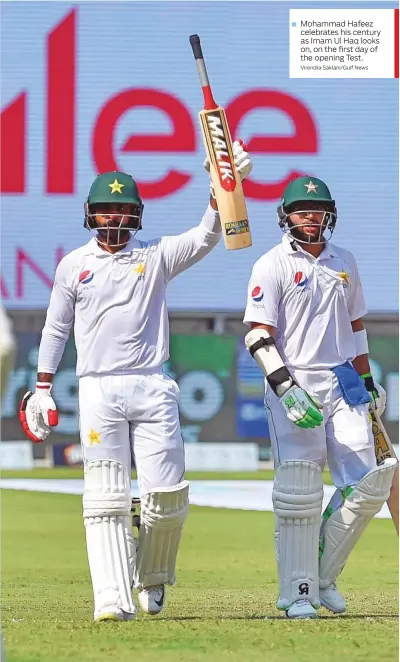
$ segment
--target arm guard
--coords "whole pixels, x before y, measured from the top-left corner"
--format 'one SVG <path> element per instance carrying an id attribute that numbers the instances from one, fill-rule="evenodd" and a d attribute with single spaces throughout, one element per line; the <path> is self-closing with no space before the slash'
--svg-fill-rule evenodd
<path id="1" fill-rule="evenodd" d="M 255 327 L 248 332 L 245 337 L 245 344 L 248 350 L 258 364 L 269 384 L 278 397 L 282 397 L 287 390 L 295 383 L 277 350 L 275 342 L 266 329 L 259 327 Z"/>

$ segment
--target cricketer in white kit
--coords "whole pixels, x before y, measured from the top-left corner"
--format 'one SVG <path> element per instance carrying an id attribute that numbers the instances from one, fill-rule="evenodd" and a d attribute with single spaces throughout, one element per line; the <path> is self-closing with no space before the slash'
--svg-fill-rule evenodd
<path id="1" fill-rule="evenodd" d="M 254 265 L 249 285 L 247 305 L 244 320 L 252 328 L 245 337 L 246 346 L 259 365 L 265 377 L 265 404 L 275 464 L 273 499 L 276 525 L 275 540 L 280 589 L 277 605 L 290 618 L 314 618 L 321 604 L 335 614 L 346 610 L 345 600 L 336 587 L 336 581 L 350 553 L 369 522 L 380 509 L 388 497 L 397 461 L 391 458 L 378 467 L 375 456 L 369 408 L 384 412 L 386 396 L 382 387 L 374 384 L 369 365 L 367 335 L 361 319 L 367 312 L 355 259 L 352 253 L 328 241 L 335 227 L 337 216 L 335 203 L 326 184 L 315 177 L 299 177 L 288 184 L 278 208 L 278 222 L 284 233 L 281 244 L 264 254 Z M 323 492 L 322 471 L 327 462 L 337 489 L 321 519 Z"/>
<path id="2" fill-rule="evenodd" d="M 34 442 L 44 440 L 58 421 L 56 405 L 51 395 L 52 383 L 73 323 L 77 354 L 80 430 L 84 461 L 84 483 L 83 510 L 88 558 L 94 594 L 94 620 L 131 620 L 137 612 L 131 588 L 138 588 L 140 607 L 149 614 L 159 614 L 165 603 L 165 584 L 175 584 L 175 569 L 182 528 L 188 513 L 188 483 L 184 478 L 184 448 L 180 430 L 178 409 L 179 389 L 175 381 L 163 372 L 162 365 L 169 357 L 169 329 L 165 290 L 170 280 L 205 257 L 217 244 L 221 235 L 221 227 L 212 188 L 209 205 L 199 225 L 183 234 L 142 242 L 134 236 L 141 227 L 143 205 L 135 182 L 130 175 L 120 172 L 108 172 L 98 176 L 92 184 L 85 206 L 85 228 L 96 230 L 96 236 L 85 245 L 66 255 L 58 265 L 39 350 L 36 393 L 27 392 L 22 401 L 20 416 L 23 429 Z M 131 524 L 131 447 L 135 458 L 141 501 L 140 532 L 137 549 Z M 252 163 L 240 142 L 234 142 L 235 165 L 242 179 L 251 171 Z"/>

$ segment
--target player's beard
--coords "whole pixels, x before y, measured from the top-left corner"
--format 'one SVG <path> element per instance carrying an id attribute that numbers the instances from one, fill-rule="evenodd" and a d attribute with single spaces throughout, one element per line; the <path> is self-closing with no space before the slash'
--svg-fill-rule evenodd
<path id="1" fill-rule="evenodd" d="M 320 224 L 306 223 L 302 224 L 305 225 L 314 226 L 319 228 L 319 231 L 314 234 L 310 234 L 304 231 L 302 227 L 294 224 L 289 221 L 289 229 L 290 233 L 293 238 L 301 243 L 310 244 L 321 244 L 325 243 L 326 239 L 324 238 L 323 234 L 327 227 L 325 223 Z"/>
<path id="2" fill-rule="evenodd" d="M 130 231 L 125 229 L 111 228 L 98 229 L 99 243 L 102 243 L 112 247 L 121 247 L 125 246 L 128 242 L 130 237 Z"/>
<path id="3" fill-rule="evenodd" d="M 128 242 L 130 238 L 130 231 L 126 227 L 125 219 L 128 217 L 123 215 L 121 216 L 115 216 L 111 219 L 109 221 L 106 226 L 98 229 L 98 235 L 100 238 L 99 242 L 112 247 L 124 247 Z"/>

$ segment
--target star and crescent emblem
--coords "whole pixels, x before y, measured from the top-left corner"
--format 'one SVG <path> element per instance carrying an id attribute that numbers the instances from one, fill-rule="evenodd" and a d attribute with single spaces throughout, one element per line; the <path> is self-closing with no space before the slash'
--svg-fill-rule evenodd
<path id="1" fill-rule="evenodd" d="M 138 264 L 138 266 L 133 270 L 139 275 L 143 275 L 145 272 L 146 267 L 145 263 L 142 262 Z"/>
<path id="2" fill-rule="evenodd" d="M 108 186 L 109 186 L 111 190 L 111 194 L 116 193 L 123 194 L 122 189 L 124 186 L 125 185 L 121 183 L 115 178 L 113 183 L 109 184 Z"/>
<path id="3" fill-rule="evenodd" d="M 307 190 L 307 194 L 310 193 L 317 193 L 318 185 L 316 184 L 311 180 L 306 184 L 304 184 Z"/>
<path id="4" fill-rule="evenodd" d="M 94 431 L 92 427 L 88 435 L 90 445 L 96 444 L 100 444 L 101 443 L 100 438 L 101 433 L 97 432 Z"/>

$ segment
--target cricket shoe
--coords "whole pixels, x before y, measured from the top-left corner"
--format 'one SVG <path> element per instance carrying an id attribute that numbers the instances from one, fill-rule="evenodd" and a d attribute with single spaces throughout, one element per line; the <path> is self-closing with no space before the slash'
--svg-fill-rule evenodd
<path id="1" fill-rule="evenodd" d="M 143 611 L 151 615 L 155 615 L 161 612 L 163 608 L 165 603 L 166 593 L 164 584 L 157 586 L 151 586 L 146 588 L 142 590 L 138 593 L 139 603 Z"/>
<path id="2" fill-rule="evenodd" d="M 346 612 L 346 601 L 338 590 L 335 583 L 332 583 L 328 588 L 324 589 L 320 589 L 319 595 L 320 599 L 321 605 L 333 613 L 338 614 Z"/>
<path id="3" fill-rule="evenodd" d="M 103 621 L 129 621 L 134 619 L 136 615 L 135 613 L 126 612 L 117 606 L 111 606 L 103 607 L 96 612 L 94 616 L 94 620 L 98 622 Z"/>
<path id="4" fill-rule="evenodd" d="M 317 612 L 315 608 L 311 604 L 308 600 L 300 599 L 293 603 L 285 612 L 287 618 L 296 619 L 308 619 L 317 618 Z"/>

